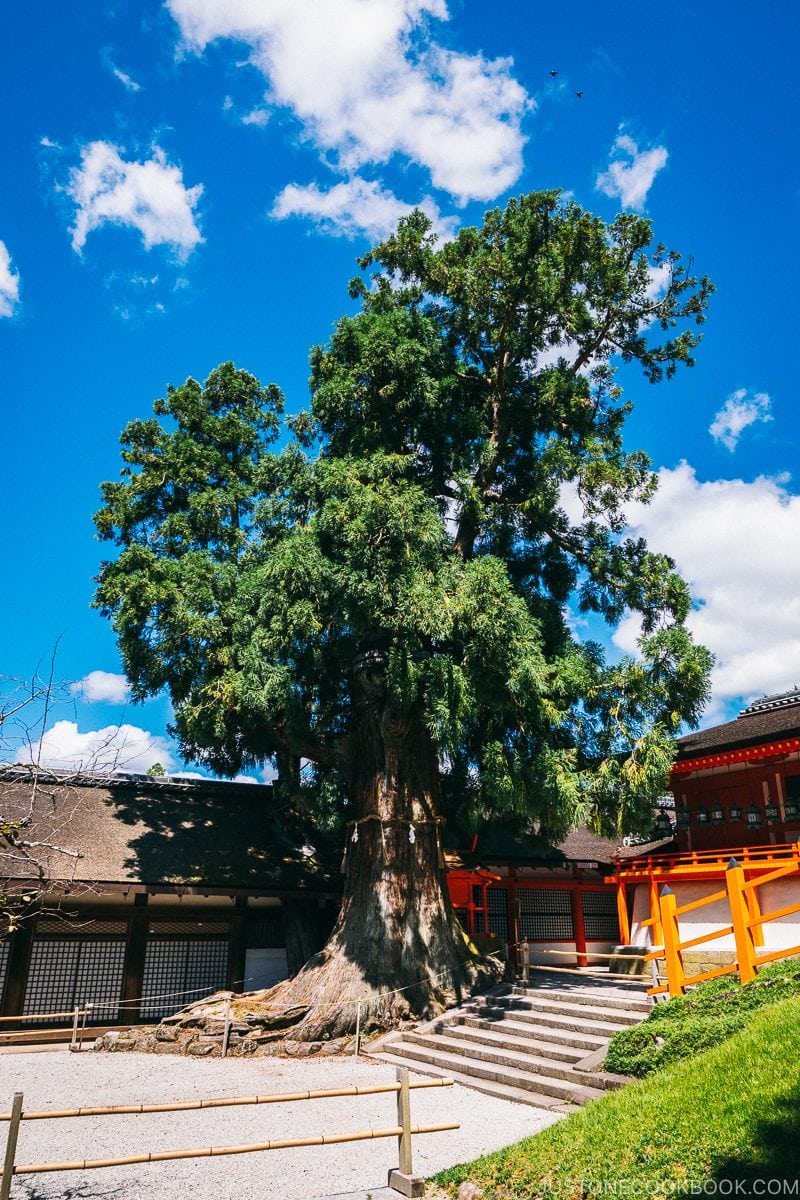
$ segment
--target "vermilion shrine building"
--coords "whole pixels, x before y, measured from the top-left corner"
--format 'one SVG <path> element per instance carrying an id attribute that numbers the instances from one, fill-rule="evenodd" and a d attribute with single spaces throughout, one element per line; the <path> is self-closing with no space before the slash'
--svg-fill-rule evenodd
<path id="1" fill-rule="evenodd" d="M 661 931 L 657 920 L 659 891 L 667 883 L 676 894 L 679 906 L 690 905 L 718 891 L 732 857 L 743 866 L 747 879 L 766 879 L 750 896 L 752 916 L 791 907 L 800 900 L 800 876 L 768 880 L 785 862 L 798 857 L 797 841 L 800 836 L 800 688 L 787 693 L 765 697 L 746 708 L 735 720 L 680 738 L 671 780 L 676 812 L 676 842 L 656 855 L 640 854 L 637 858 L 618 863 L 616 875 L 622 939 L 641 945 L 660 945 Z M 732 953 L 734 946 L 728 904 L 722 901 L 686 913 L 680 919 L 681 937 L 689 941 L 710 932 L 722 933 L 701 955 L 710 961 Z M 788 914 L 755 929 L 758 943 L 765 952 L 800 945 L 800 914 Z"/>

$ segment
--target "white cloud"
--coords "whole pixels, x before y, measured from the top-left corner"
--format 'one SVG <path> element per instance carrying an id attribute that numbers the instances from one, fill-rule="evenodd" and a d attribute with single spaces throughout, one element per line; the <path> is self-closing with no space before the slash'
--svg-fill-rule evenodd
<path id="1" fill-rule="evenodd" d="M 269 122 L 269 112 L 266 108 L 260 107 L 256 107 L 241 117 L 241 124 L 263 127 Z"/>
<path id="2" fill-rule="evenodd" d="M 599 174 L 596 181 L 596 188 L 607 196 L 619 198 L 624 207 L 642 211 L 649 191 L 659 171 L 667 164 L 668 152 L 664 146 L 658 146 L 640 151 L 637 143 L 628 134 L 620 133 L 613 144 L 612 153 L 619 152 L 624 156 L 611 161 L 607 171 Z"/>
<path id="3" fill-rule="evenodd" d="M 106 702 L 118 704 L 126 703 L 130 696 L 130 685 L 124 675 L 99 670 L 95 670 L 71 685 L 70 691 L 73 696 L 91 702 Z"/>
<path id="4" fill-rule="evenodd" d="M 748 400 L 747 389 L 738 389 L 728 396 L 723 406 L 716 414 L 708 431 L 715 440 L 721 442 L 732 454 L 735 450 L 742 432 L 752 424 L 772 421 L 770 396 L 765 393 L 757 393 Z"/>
<path id="5" fill-rule="evenodd" d="M 284 188 L 275 201 L 271 214 L 274 218 L 308 217 L 324 232 L 352 238 L 364 236 L 371 241 L 377 241 L 387 236 L 396 226 L 400 218 L 412 211 L 415 206 L 404 202 L 375 182 L 356 177 L 324 191 L 315 184 L 304 186 L 291 184 Z M 453 236 L 455 224 L 454 219 L 443 219 L 437 205 L 427 196 L 417 206 L 429 215 L 439 236 L 446 239 Z"/>
<path id="6" fill-rule="evenodd" d="M 433 185 L 450 193 L 460 202 L 492 199 L 513 185 L 522 170 L 522 115 L 533 103 L 513 76 L 511 61 L 451 51 L 436 43 L 430 33 L 431 20 L 448 20 L 445 0 L 256 0 L 166 0 L 187 47 L 199 53 L 217 38 L 232 38 L 250 47 L 251 61 L 268 81 L 267 103 L 291 109 L 315 148 L 345 172 L 355 172 L 366 164 L 384 163 L 397 153 L 429 170 Z"/>
<path id="7" fill-rule="evenodd" d="M 157 762 L 168 772 L 175 759 L 165 738 L 128 724 L 114 725 L 81 733 L 76 722 L 60 719 L 40 739 L 18 751 L 15 761 L 23 763 L 33 762 L 55 769 L 92 772 L 108 772 L 121 771 L 144 773 Z"/>
<path id="8" fill-rule="evenodd" d="M 108 142 L 96 141 L 82 147 L 80 167 L 72 168 L 66 191 L 76 205 L 76 216 L 72 231 L 72 246 L 80 254 L 90 232 L 108 223 L 131 227 L 139 231 L 147 250 L 157 245 L 169 245 L 182 260 L 203 240 L 196 222 L 194 212 L 203 190 L 202 185 L 187 188 L 184 184 L 181 169 L 167 162 L 164 150 L 155 146 L 152 158 L 145 162 L 127 161 L 122 157 L 119 148 Z"/>
<path id="9" fill-rule="evenodd" d="M 671 554 L 699 605 L 687 622 L 696 638 L 717 656 L 712 685 L 717 712 L 724 703 L 783 690 L 800 682 L 800 556 L 793 552 L 800 542 L 800 496 L 788 490 L 786 477 L 760 477 L 751 482 L 736 479 L 699 482 L 693 468 L 685 463 L 672 470 L 661 469 L 659 490 L 649 506 L 631 506 L 627 515 L 634 535 L 646 537 L 651 549 Z M 634 651 L 638 622 L 628 619 L 613 638 L 621 649 Z"/>
<path id="10" fill-rule="evenodd" d="M 12 316 L 19 302 L 20 286 L 20 275 L 14 270 L 9 252 L 4 242 L 0 241 L 0 318 Z"/>

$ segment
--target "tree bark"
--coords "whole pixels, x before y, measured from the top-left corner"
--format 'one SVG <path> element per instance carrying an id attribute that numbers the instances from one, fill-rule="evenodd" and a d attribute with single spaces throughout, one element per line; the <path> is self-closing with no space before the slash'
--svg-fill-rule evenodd
<path id="1" fill-rule="evenodd" d="M 428 1018 L 502 976 L 502 963 L 478 956 L 458 923 L 449 900 L 442 852 L 438 753 L 420 711 L 404 710 L 386 696 L 382 657 L 377 652 L 361 655 L 356 670 L 355 724 L 349 743 L 349 794 L 355 817 L 347 825 L 344 896 L 338 921 L 325 947 L 310 959 L 294 977 L 261 994 L 246 997 L 249 1010 L 277 1012 L 296 1007 L 307 1010 L 289 1036 L 301 1040 L 317 1040 L 347 1035 L 355 1029 L 357 1006 L 361 1002 L 361 1028 L 365 1031 L 393 1028 L 403 1021 Z"/>

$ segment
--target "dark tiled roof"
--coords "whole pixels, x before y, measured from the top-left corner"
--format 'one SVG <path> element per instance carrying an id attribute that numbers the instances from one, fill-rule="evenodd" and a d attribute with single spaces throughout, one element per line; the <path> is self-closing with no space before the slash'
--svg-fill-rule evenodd
<path id="1" fill-rule="evenodd" d="M 591 864 L 603 868 L 611 866 L 617 857 L 628 857 L 659 850 L 672 845 L 672 837 L 625 849 L 618 841 L 601 837 L 584 828 L 573 829 L 560 842 L 553 842 L 535 833 L 515 833 L 495 827 L 480 834 L 474 850 L 453 846 L 449 865 L 467 868 L 501 866 L 528 866 L 555 869 L 570 868 L 579 864 Z"/>
<path id="2" fill-rule="evenodd" d="M 746 709 L 735 720 L 693 733 L 677 740 L 678 761 L 726 750 L 742 748 L 780 738 L 800 736 L 800 690 L 778 696 L 767 697 Z"/>
<path id="3" fill-rule="evenodd" d="M 261 890 L 341 890 L 338 857 L 328 849 L 303 854 L 303 838 L 285 836 L 274 820 L 271 786 L 87 777 L 76 780 L 56 774 L 44 776 L 37 786 L 32 826 L 26 833 L 28 839 L 53 843 L 72 853 L 72 857 L 46 848 L 35 851 L 48 879 L 151 884 L 186 884 Z M 6 818 L 24 815 L 31 803 L 32 783 L 25 771 L 0 768 L 0 810 Z M 32 874 L 9 854 L 0 851 L 0 879 L 21 879 Z M 310 845 L 320 847 L 320 839 L 314 837 Z"/>

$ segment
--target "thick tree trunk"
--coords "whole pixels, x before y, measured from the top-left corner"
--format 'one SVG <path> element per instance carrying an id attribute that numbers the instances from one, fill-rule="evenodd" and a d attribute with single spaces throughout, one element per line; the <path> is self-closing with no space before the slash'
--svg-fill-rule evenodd
<path id="1" fill-rule="evenodd" d="M 404 712 L 385 699 L 382 664 L 377 656 L 365 656 L 358 672 L 357 723 L 351 743 L 349 792 L 354 815 L 347 827 L 344 898 L 338 922 L 324 949 L 310 959 L 295 977 L 248 1001 L 250 1009 L 276 1012 L 297 1006 L 307 1010 L 301 1021 L 292 1028 L 290 1037 L 309 1041 L 340 1036 L 354 1031 L 360 1001 L 362 1030 L 390 1028 L 405 1020 L 431 1017 L 502 974 L 500 962 L 476 956 L 456 919 L 447 892 L 441 842 L 438 753 L 420 713 Z"/>

